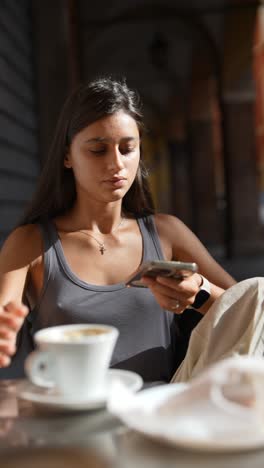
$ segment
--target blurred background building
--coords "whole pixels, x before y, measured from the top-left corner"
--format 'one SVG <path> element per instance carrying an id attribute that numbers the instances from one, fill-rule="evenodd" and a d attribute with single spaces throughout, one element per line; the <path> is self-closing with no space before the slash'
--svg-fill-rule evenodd
<path id="1" fill-rule="evenodd" d="M 48 151 L 60 109 L 67 95 L 78 83 L 106 73 L 127 78 L 128 85 L 138 89 L 143 101 L 147 132 L 143 143 L 157 209 L 180 217 L 198 236 L 216 258 L 238 279 L 263 274 L 264 270 L 264 8 L 261 1 L 234 0 L 101 0 L 94 2 L 87 0 L 1 0 L 0 5 L 0 241 L 1 244 L 19 219 L 34 190 L 40 169 Z"/>

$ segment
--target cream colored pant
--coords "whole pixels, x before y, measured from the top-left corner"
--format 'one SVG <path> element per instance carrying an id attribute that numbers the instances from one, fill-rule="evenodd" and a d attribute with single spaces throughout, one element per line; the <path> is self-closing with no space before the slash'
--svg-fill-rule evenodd
<path id="1" fill-rule="evenodd" d="M 229 289 L 220 297 L 215 302 L 192 332 L 186 356 L 182 363 L 172 378 L 171 382 L 184 382 L 195 376 L 207 366 L 217 361 L 235 354 L 264 355 L 264 277 L 248 279 L 236 284 Z"/>

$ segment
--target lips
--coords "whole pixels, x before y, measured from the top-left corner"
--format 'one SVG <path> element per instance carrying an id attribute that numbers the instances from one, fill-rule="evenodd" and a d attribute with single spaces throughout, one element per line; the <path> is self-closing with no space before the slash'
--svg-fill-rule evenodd
<path id="1" fill-rule="evenodd" d="M 119 181 L 123 181 L 127 180 L 123 177 L 115 177 L 111 179 L 106 180 L 108 181 L 106 182 L 114 183 L 121 182 Z"/>
<path id="2" fill-rule="evenodd" d="M 104 181 L 106 185 L 108 185 L 111 189 L 115 189 L 122 188 L 126 183 L 126 181 L 127 179 L 123 177 L 114 177 L 110 179 L 108 179 Z"/>
<path id="3" fill-rule="evenodd" d="M 126 179 L 122 178 L 114 178 L 116 179 L 111 179 L 106 182 L 108 186 L 112 189 L 118 189 L 124 187 L 126 183 Z"/>

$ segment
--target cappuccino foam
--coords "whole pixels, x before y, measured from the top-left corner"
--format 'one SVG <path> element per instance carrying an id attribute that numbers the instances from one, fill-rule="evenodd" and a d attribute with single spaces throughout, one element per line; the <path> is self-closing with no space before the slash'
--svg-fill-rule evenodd
<path id="1" fill-rule="evenodd" d="M 99 328 L 93 327 L 95 328 L 87 328 L 65 331 L 62 336 L 66 341 L 77 341 L 87 337 L 94 336 L 103 335 L 101 334 L 109 333 L 109 330 L 105 328 Z"/>

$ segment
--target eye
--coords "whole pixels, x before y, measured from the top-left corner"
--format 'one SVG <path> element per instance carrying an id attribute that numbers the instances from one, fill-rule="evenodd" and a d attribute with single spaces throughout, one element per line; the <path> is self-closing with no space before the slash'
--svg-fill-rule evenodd
<path id="1" fill-rule="evenodd" d="M 136 147 L 135 146 L 131 147 L 133 146 L 129 147 L 131 146 L 127 147 L 121 148 L 119 150 L 122 155 L 125 155 L 130 153 L 136 150 Z"/>
<path id="2" fill-rule="evenodd" d="M 104 154 L 106 152 L 106 148 L 99 148 L 97 149 L 89 149 L 90 153 L 95 154 L 99 154 L 97 155 Z"/>

